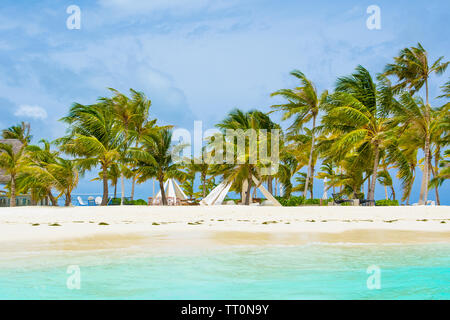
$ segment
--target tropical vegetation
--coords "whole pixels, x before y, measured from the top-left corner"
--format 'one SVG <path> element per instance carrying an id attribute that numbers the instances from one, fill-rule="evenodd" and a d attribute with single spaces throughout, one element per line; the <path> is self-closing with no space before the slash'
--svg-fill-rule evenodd
<path id="1" fill-rule="evenodd" d="M 93 180 L 102 182 L 103 188 L 102 204 L 144 204 L 145 200 L 134 200 L 135 186 L 151 179 L 158 181 L 163 205 L 169 204 L 163 185 L 170 178 L 176 178 L 191 200 L 203 198 L 222 180 L 234 181 L 231 190 L 240 195 L 240 202 L 249 206 L 256 195 L 257 185 L 255 181 L 266 184 L 269 191 L 284 205 L 327 204 L 332 197 L 322 200 L 314 198 L 314 187 L 318 179 L 326 181 L 325 190 L 334 195 L 371 200 L 369 204 L 388 205 L 409 204 L 414 183 L 420 179 L 419 204 L 427 204 L 429 191 L 433 192 L 438 205 L 441 200 L 439 190 L 449 177 L 450 81 L 444 84 L 437 99 L 440 105 L 432 106 L 429 89 L 432 77 L 444 74 L 449 63 L 442 57 L 432 61 L 421 43 L 403 50 L 377 75 L 360 65 L 346 75 L 338 77 L 333 90 L 318 90 L 313 80 L 297 69 L 290 73 L 298 84 L 291 88 L 282 88 L 270 94 L 274 102 L 268 114 L 258 110 L 233 109 L 216 126 L 223 135 L 210 140 L 202 150 L 202 157 L 179 162 L 176 156 L 187 145 L 173 142 L 171 126 L 157 126 L 157 120 L 151 117 L 151 101 L 144 93 L 130 89 L 128 95 L 111 88 L 109 97 L 102 97 L 92 104 L 86 105 L 74 103 L 62 121 L 67 127 L 66 135 L 51 142 L 44 140 L 33 146 L 30 125 L 24 122 L 3 130 L 0 146 L 0 175 L 8 178 L 5 189 L 1 194 L 10 198 L 11 206 L 15 206 L 17 194 L 29 194 L 34 204 L 47 197 L 54 206 L 62 198 L 66 206 L 71 205 L 73 193 L 82 177 L 91 171 L 95 172 Z M 279 162 L 257 157 L 264 143 L 270 146 L 278 144 Z M 375 199 L 376 184 L 384 188 L 384 199 Z M 211 148 L 215 139 L 223 139 L 224 146 L 222 150 Z M 253 134 L 266 137 L 252 145 Z M 282 116 L 282 124 L 274 123 L 273 114 Z M 131 190 L 125 190 L 125 180 L 131 180 Z M 272 135 L 273 129 L 280 132 L 279 138 Z M 396 190 L 398 178 L 401 190 Z M 232 131 L 235 135 L 230 138 L 227 134 Z M 120 184 L 120 198 L 117 190 Z M 222 159 L 215 162 L 210 159 Z"/>

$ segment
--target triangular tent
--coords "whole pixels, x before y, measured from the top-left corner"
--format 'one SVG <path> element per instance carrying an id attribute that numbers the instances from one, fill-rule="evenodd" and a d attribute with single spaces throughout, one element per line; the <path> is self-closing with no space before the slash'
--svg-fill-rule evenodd
<path id="1" fill-rule="evenodd" d="M 221 205 L 232 185 L 232 181 L 224 181 L 212 190 L 210 194 L 199 203 L 204 206 L 211 205 Z M 268 200 L 272 202 L 274 206 L 282 206 L 273 196 L 260 182 L 255 176 L 252 176 L 253 181 L 258 188 L 261 192 L 266 198 Z M 247 183 L 247 181 L 244 182 L 243 190 L 246 190 L 245 186 Z M 245 197 L 245 191 L 243 191 L 243 200 Z"/>
<path id="2" fill-rule="evenodd" d="M 166 197 L 169 205 L 177 205 L 182 200 L 187 200 L 187 197 L 176 181 L 172 179 L 168 179 L 164 184 L 164 188 Z M 157 205 L 162 204 L 162 200 L 161 189 L 157 194 L 153 200 L 153 205 Z"/>

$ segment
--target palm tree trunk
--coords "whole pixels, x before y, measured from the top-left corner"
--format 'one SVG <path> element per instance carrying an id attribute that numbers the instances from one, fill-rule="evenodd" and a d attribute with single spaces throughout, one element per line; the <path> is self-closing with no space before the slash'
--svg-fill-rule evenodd
<path id="1" fill-rule="evenodd" d="M 311 147 L 308 164 L 308 169 L 303 196 L 306 199 L 308 189 L 309 185 L 309 181 L 311 177 L 312 166 L 313 156 L 315 141 L 315 136 L 314 131 L 316 123 L 316 116 L 313 116 L 313 123 L 312 134 Z"/>
<path id="2" fill-rule="evenodd" d="M 101 206 L 106 206 L 108 203 L 108 184 L 107 167 L 105 166 L 103 166 L 103 172 L 102 176 L 103 180 L 103 194 Z"/>
<path id="3" fill-rule="evenodd" d="M 124 205 L 125 195 L 125 190 L 124 175 L 122 171 L 121 174 L 121 205 Z M 122 170 L 123 172 L 123 167 Z"/>
<path id="4" fill-rule="evenodd" d="M 430 151 L 429 160 L 429 168 L 432 170 L 430 170 L 433 176 L 433 178 L 436 177 L 437 174 L 436 173 L 435 167 L 433 167 L 432 162 L 432 156 Z M 440 201 L 438 189 L 438 185 L 436 183 L 435 190 L 436 204 L 439 205 L 440 205 Z M 436 169 L 438 166 L 438 157 L 437 156 L 435 157 Z M 429 181 L 430 179 L 430 171 L 428 175 L 429 177 Z"/>
<path id="5" fill-rule="evenodd" d="M 206 196 L 206 174 L 202 173 L 202 179 L 203 191 L 202 189 L 203 193 L 203 198 L 207 197 Z"/>
<path id="6" fill-rule="evenodd" d="M 369 200 L 374 200 L 375 188 L 377 177 L 378 166 L 379 158 L 379 146 L 377 145 L 375 145 L 375 157 L 373 167 L 373 172 L 372 176 L 371 183 L 370 191 Z M 374 203 L 371 203 L 371 205 L 374 205 Z"/>
<path id="7" fill-rule="evenodd" d="M 248 182 L 246 194 L 245 201 L 245 205 L 250 205 L 251 191 L 252 186 L 252 182 L 249 177 Z"/>
<path id="8" fill-rule="evenodd" d="M 114 186 L 114 197 L 116 200 L 117 197 L 117 180 Z"/>
<path id="9" fill-rule="evenodd" d="M 136 176 L 133 176 L 132 183 L 131 191 L 130 200 L 132 201 L 134 200 L 135 188 L 136 180 Z"/>
<path id="10" fill-rule="evenodd" d="M 436 204 L 439 205 L 440 205 L 440 199 L 438 187 L 438 184 L 436 184 L 435 188 L 436 200 Z M 435 168 L 437 169 L 439 165 L 439 161 L 438 156 L 435 156 Z M 437 174 L 437 172 L 433 172 L 433 176 L 434 178 Z"/>
<path id="11" fill-rule="evenodd" d="M 11 175 L 11 192 L 10 203 L 10 207 L 16 207 L 16 183 L 15 176 L 13 175 Z"/>
<path id="12" fill-rule="evenodd" d="M 72 203 L 72 200 L 71 195 L 72 194 L 68 193 L 66 195 L 65 205 L 66 207 L 70 207 Z"/>
<path id="13" fill-rule="evenodd" d="M 56 199 L 53 195 L 51 191 L 49 191 L 48 194 L 48 196 L 52 204 L 52 206 L 58 206 L 57 200 Z"/>
<path id="14" fill-rule="evenodd" d="M 391 185 L 391 189 L 394 202 L 396 199 L 396 197 L 395 190 L 393 185 Z"/>
<path id="15" fill-rule="evenodd" d="M 385 199 L 388 200 L 388 194 L 387 185 L 384 185 L 385 195 Z"/>
<path id="16" fill-rule="evenodd" d="M 311 169 L 311 174 L 310 191 L 311 198 L 312 200 L 314 196 L 313 189 L 314 185 L 313 184 L 314 180 L 314 176 L 315 168 L 314 164 L 312 164 Z"/>
<path id="17" fill-rule="evenodd" d="M 419 205 L 423 205 L 425 204 L 427 200 L 428 188 L 428 173 L 429 167 L 428 169 L 429 159 L 429 148 L 430 150 L 429 142 L 429 138 L 428 135 L 425 139 L 424 154 L 425 155 L 424 168 L 422 178 L 420 194 L 419 199 Z"/>
<path id="18" fill-rule="evenodd" d="M 163 205 L 163 206 L 167 206 L 168 203 L 167 202 L 166 196 L 164 188 L 164 180 L 165 179 L 161 178 L 159 180 L 158 178 L 160 187 L 162 201 Z"/>
<path id="19" fill-rule="evenodd" d="M 273 179 L 271 175 L 270 176 L 269 174 L 267 183 L 268 185 L 268 192 L 273 195 Z"/>

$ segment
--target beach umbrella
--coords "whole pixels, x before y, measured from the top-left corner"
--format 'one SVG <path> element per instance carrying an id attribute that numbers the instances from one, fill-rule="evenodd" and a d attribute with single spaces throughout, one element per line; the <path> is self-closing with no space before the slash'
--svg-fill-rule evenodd
<path id="1" fill-rule="evenodd" d="M 328 189 L 327 182 L 328 180 L 326 176 L 324 179 L 324 190 L 322 198 L 324 200 L 328 199 L 327 191 Z"/>

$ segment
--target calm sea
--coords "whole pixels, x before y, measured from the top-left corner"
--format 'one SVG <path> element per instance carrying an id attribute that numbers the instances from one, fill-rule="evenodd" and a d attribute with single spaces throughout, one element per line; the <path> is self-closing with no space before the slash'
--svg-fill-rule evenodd
<path id="1" fill-rule="evenodd" d="M 2 256 L 0 262 L 0 299 L 7 299 L 450 299 L 450 243 L 419 245 L 380 245 L 312 244 L 299 246 L 233 247 L 217 250 L 197 250 L 190 252 L 155 253 L 144 250 L 110 250 L 83 252 L 30 253 Z"/>

